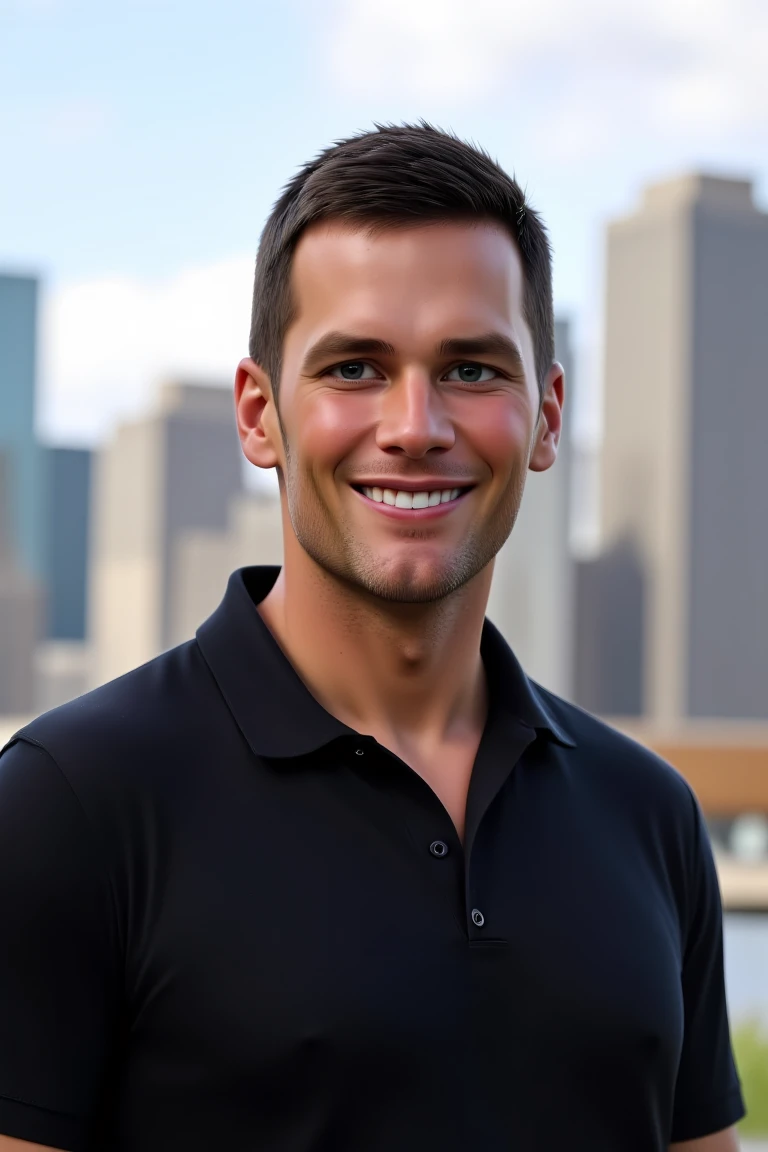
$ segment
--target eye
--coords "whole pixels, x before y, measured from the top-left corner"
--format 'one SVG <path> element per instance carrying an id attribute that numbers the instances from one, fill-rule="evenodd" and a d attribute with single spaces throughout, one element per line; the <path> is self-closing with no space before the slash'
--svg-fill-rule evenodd
<path id="1" fill-rule="evenodd" d="M 500 373 L 494 368 L 470 362 L 465 362 L 451 369 L 443 379 L 473 384 L 488 382 L 499 377 Z"/>
<path id="2" fill-rule="evenodd" d="M 327 375 L 336 376 L 342 379 L 350 381 L 354 381 L 377 378 L 376 373 L 372 366 L 362 361 L 348 361 L 333 366 L 328 370 Z M 367 371 L 368 375 L 364 375 Z"/>

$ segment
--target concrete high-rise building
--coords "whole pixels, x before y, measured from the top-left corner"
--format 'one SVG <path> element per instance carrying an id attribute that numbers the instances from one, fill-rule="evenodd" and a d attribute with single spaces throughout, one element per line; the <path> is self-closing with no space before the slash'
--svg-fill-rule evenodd
<path id="1" fill-rule="evenodd" d="M 66 702 L 86 691 L 91 683 L 91 652 L 86 640 L 88 589 L 88 554 L 89 550 L 91 451 L 62 447 L 48 447 L 47 473 L 46 598 L 45 639 L 38 645 L 35 657 L 35 711 L 42 712 Z"/>
<path id="2" fill-rule="evenodd" d="M 571 490 L 571 430 L 573 403 L 573 359 L 568 322 L 558 321 L 555 327 L 555 353 L 566 374 L 566 399 L 563 430 L 556 464 L 545 473 L 529 473 L 519 515 L 510 537 L 497 556 L 487 614 L 505 636 L 528 675 L 552 691 L 569 698 L 572 693 L 573 567 L 570 545 Z"/>
<path id="3" fill-rule="evenodd" d="M 226 532 L 204 529 L 189 530 L 181 534 L 176 546 L 174 570 L 176 574 L 171 607 L 171 643 L 181 643 L 194 635 L 197 628 L 214 610 L 222 599 L 229 577 L 236 569 L 252 565 L 283 565 L 283 542 L 280 499 L 275 495 L 241 493 L 231 501 Z"/>
<path id="4" fill-rule="evenodd" d="M 573 701 L 588 711 L 606 716 L 637 717 L 643 714 L 644 687 L 643 678 L 645 643 L 643 624 L 645 617 L 645 584 L 642 565 L 631 540 L 622 538 L 595 554 L 577 557 L 575 561 L 574 650 Z"/>
<path id="5" fill-rule="evenodd" d="M 46 567 L 45 544 L 46 523 L 45 502 L 47 491 L 45 472 L 46 454 L 35 435 L 38 281 L 32 277 L 0 274 L 0 448 L 6 455 L 6 479 L 10 538 L 22 570 L 30 574 L 37 582 L 44 581 Z"/>
<path id="6" fill-rule="evenodd" d="M 6 450 L 0 449 L 0 715 L 32 715 L 36 699 L 34 662 L 36 648 L 42 633 L 43 618 L 42 588 L 20 560 L 14 544 L 11 515 L 13 490 L 10 480 L 12 473 L 11 454 Z"/>
<path id="7" fill-rule="evenodd" d="M 243 489 L 242 455 L 236 431 L 233 394 L 228 388 L 178 383 L 163 388 L 157 409 L 144 419 L 122 426 L 94 460 L 90 570 L 89 637 L 92 647 L 92 682 L 98 685 L 148 660 L 172 645 L 174 636 L 175 591 L 180 584 L 178 544 L 185 534 L 197 530 L 222 531 L 227 528 L 231 499 Z"/>
<path id="8" fill-rule="evenodd" d="M 693 174 L 647 188 L 638 212 L 609 226 L 607 252 L 604 443 L 602 465 L 602 536 L 606 548 L 636 559 L 643 593 L 631 597 L 638 620 L 624 623 L 628 636 L 642 634 L 641 709 L 653 721 L 672 722 L 685 717 L 768 718 L 768 533 L 767 529 L 768 457 L 765 447 L 768 409 L 768 215 L 755 207 L 749 181 Z"/>

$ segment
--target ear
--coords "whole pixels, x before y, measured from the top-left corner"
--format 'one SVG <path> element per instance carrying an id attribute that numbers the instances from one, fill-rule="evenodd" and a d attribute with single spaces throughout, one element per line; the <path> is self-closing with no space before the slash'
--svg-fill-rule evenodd
<path id="1" fill-rule="evenodd" d="M 529 463 L 530 471 L 543 472 L 550 468 L 555 461 L 563 424 L 563 411 L 565 382 L 564 371 L 560 363 L 554 363 L 548 373 L 543 392 L 534 443 Z"/>
<path id="2" fill-rule="evenodd" d="M 260 366 L 247 357 L 241 361 L 237 368 L 235 380 L 235 402 L 237 426 L 244 455 L 251 463 L 260 468 L 269 469 L 282 465 L 282 445 L 279 422 L 269 378 Z"/>

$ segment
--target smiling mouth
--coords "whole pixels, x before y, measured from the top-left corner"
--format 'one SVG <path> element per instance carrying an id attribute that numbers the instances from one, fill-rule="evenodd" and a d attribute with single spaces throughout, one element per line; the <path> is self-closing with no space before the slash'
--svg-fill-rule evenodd
<path id="1" fill-rule="evenodd" d="M 429 491 L 413 491 L 394 488 L 386 488 L 352 485 L 357 491 L 373 502 L 407 510 L 419 510 L 434 507 L 456 501 L 470 491 L 470 487 L 460 487 L 436 489 Z"/>

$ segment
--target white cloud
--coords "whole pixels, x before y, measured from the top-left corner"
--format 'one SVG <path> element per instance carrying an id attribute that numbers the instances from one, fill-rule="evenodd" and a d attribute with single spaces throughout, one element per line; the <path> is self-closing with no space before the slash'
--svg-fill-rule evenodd
<path id="1" fill-rule="evenodd" d="M 119 420 L 137 416 L 152 402 L 157 384 L 164 379 L 179 377 L 232 384 L 237 363 L 247 350 L 254 258 L 246 256 L 188 269 L 164 281 L 144 281 L 113 277 L 54 288 L 44 303 L 40 344 L 43 354 L 38 425 L 44 438 L 60 442 L 95 443 L 102 439 Z"/>
<path id="2" fill-rule="evenodd" d="M 331 74 L 340 85 L 363 84 L 366 92 L 435 101 L 446 108 L 463 109 L 515 94 L 510 110 L 515 132 L 559 132 L 566 152 L 609 144 L 611 132 L 659 134 L 673 139 L 693 133 L 705 142 L 733 131 L 768 129 L 768 7 L 763 0 L 648 0 L 642 5 L 618 5 L 612 0 L 542 0 L 526 5 L 510 0 L 338 0 L 335 20 L 328 28 Z M 586 123 L 573 142 L 566 124 Z"/>

